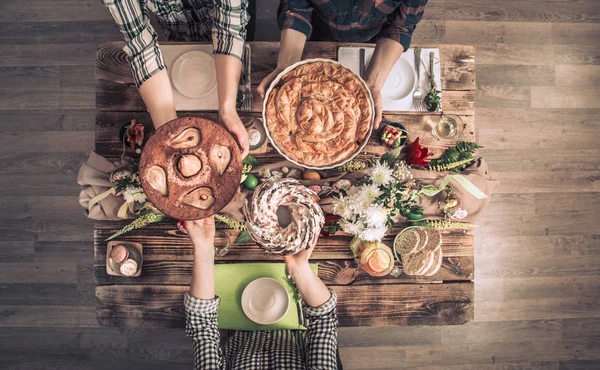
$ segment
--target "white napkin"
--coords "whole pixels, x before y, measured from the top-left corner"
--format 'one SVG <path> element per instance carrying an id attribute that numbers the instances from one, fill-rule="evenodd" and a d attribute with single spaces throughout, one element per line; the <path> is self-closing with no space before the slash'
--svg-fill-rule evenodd
<path id="1" fill-rule="evenodd" d="M 360 47 L 340 47 L 338 50 L 338 61 L 342 63 L 358 74 L 360 73 Z M 383 99 L 383 111 L 416 111 L 412 105 L 412 101 L 413 90 L 403 99 L 394 101 Z M 439 53 L 439 49 L 435 48 L 425 48 L 421 50 L 421 59 L 429 69 L 429 53 L 434 52 L 434 60 L 438 62 L 434 64 L 434 71 L 436 83 L 439 89 L 441 89 L 441 66 Z M 419 83 L 425 95 L 429 92 L 430 86 L 425 68 L 421 64 L 420 79 Z M 409 63 L 415 71 L 414 49 L 410 48 L 399 57 Z M 374 51 L 374 47 L 365 47 L 365 72 L 370 62 Z"/>

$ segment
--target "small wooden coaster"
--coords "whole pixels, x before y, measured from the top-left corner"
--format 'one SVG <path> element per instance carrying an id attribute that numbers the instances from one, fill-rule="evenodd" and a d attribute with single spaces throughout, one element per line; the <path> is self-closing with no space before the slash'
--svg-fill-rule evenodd
<path id="1" fill-rule="evenodd" d="M 106 264 L 106 270 L 107 274 L 112 276 L 131 277 L 136 277 L 140 276 L 142 270 L 143 254 L 143 248 L 142 243 L 118 241 L 114 240 L 107 243 Z M 135 259 L 138 263 L 138 270 L 135 275 L 130 276 L 126 276 L 113 270 L 112 266 L 118 271 L 118 265 L 110 259 L 110 254 L 113 248 L 118 245 L 125 245 L 130 247 L 130 252 L 135 253 Z"/>

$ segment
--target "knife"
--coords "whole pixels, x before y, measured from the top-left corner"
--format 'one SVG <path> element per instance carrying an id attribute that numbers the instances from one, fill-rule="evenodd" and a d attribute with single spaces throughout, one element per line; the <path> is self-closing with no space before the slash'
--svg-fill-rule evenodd
<path id="1" fill-rule="evenodd" d="M 302 297 L 302 296 L 295 283 L 290 274 L 286 270 L 286 275 L 288 279 L 291 283 L 296 293 L 297 307 L 298 315 L 300 324 L 305 327 L 305 321 L 303 312 Z"/>
<path id="2" fill-rule="evenodd" d="M 360 48 L 359 51 L 359 64 L 360 62 L 359 69 L 359 74 L 361 78 L 364 78 L 365 72 L 365 58 L 366 60 L 365 54 L 365 50 L 364 48 Z"/>

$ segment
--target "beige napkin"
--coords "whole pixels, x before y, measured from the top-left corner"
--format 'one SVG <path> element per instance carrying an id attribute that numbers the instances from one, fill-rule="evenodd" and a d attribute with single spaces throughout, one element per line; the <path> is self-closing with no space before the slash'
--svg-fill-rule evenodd
<path id="1" fill-rule="evenodd" d="M 459 221 L 468 222 L 474 222 L 480 218 L 487 207 L 489 203 L 490 197 L 499 182 L 492 177 L 483 158 L 480 158 L 460 173 L 474 185 L 488 196 L 484 199 L 478 199 L 452 180 L 451 179 L 450 184 L 459 203 L 460 208 L 464 209 L 469 213 L 466 217 Z M 421 205 L 424 207 L 424 219 L 442 219 L 441 209 L 438 204 L 444 203 L 445 197 L 440 193 L 432 197 L 422 197 Z M 431 184 L 438 187 L 444 178 L 448 175 L 457 174 L 453 172 L 441 172 L 422 170 L 412 170 L 415 179 L 419 180 L 422 184 Z"/>
<path id="2" fill-rule="evenodd" d="M 129 162 L 125 160 L 114 163 L 92 151 L 86 163 L 83 164 L 79 170 L 77 182 L 81 187 L 81 191 L 79 197 L 79 203 L 84 208 L 84 212 L 87 217 L 96 220 L 122 220 L 117 215 L 119 209 L 125 201 L 122 197 L 110 194 L 89 209 L 89 201 L 98 195 L 110 190 L 113 186 L 109 179 L 112 172 L 122 169 L 129 165 Z"/>

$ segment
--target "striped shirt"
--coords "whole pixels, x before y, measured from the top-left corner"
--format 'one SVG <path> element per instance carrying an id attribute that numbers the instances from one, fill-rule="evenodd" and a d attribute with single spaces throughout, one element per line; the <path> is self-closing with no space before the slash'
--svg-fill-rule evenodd
<path id="1" fill-rule="evenodd" d="M 258 369 L 271 370 L 320 369 L 325 370 L 338 368 L 336 355 L 337 347 L 337 335 L 336 294 L 332 289 L 329 301 L 316 308 L 305 306 L 304 311 L 308 323 L 306 331 L 285 330 L 265 331 L 231 331 L 223 352 L 220 346 L 220 337 L 217 325 L 217 311 L 220 301 L 219 296 L 212 300 L 201 300 L 186 293 L 184 300 L 186 315 L 186 335 L 193 340 L 195 369 L 210 370 L 237 369 L 251 370 Z"/>
<path id="2" fill-rule="evenodd" d="M 120 31 L 127 44 L 123 49 L 128 56 L 137 87 L 166 66 L 157 41 L 157 34 L 150 22 L 149 15 L 150 10 L 155 14 L 169 41 L 184 41 L 207 42 L 212 40 L 214 54 L 230 55 L 242 59 L 243 50 L 246 33 L 245 27 L 249 19 L 247 11 L 248 0 L 103 0 L 104 5 L 108 8 Z"/>
<path id="3" fill-rule="evenodd" d="M 358 0 L 350 1 L 334 0 L 281 0 L 278 12 L 278 22 L 281 29 L 293 29 L 306 35 L 308 40 L 313 33 L 313 41 L 373 42 L 375 38 L 387 38 L 397 41 L 403 46 L 405 51 L 409 48 L 414 30 L 421 19 L 428 0 Z"/>

